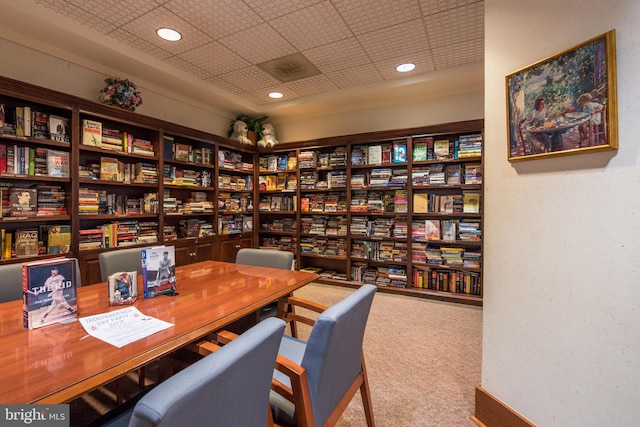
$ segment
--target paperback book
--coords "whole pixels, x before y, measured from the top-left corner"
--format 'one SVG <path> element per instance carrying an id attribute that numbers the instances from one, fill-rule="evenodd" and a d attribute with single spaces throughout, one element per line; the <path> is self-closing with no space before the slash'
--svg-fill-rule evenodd
<path id="1" fill-rule="evenodd" d="M 26 329 L 32 329 L 64 321 L 69 321 L 77 317 L 77 298 L 76 291 L 77 281 L 75 264 L 76 260 L 72 258 L 54 258 L 48 260 L 36 261 L 23 264 L 22 271 L 23 305 L 23 324 Z"/>
<path id="2" fill-rule="evenodd" d="M 34 188 L 15 188 L 11 190 L 10 199 L 11 201 L 10 216 L 37 216 L 37 190 Z"/>
<path id="3" fill-rule="evenodd" d="M 166 294 L 173 295 L 176 291 L 175 262 L 175 250 L 174 246 L 156 246 L 158 247 L 144 248 L 141 250 L 142 264 L 142 275 L 144 294 L 144 298 L 152 298 L 156 296 Z"/>
<path id="4" fill-rule="evenodd" d="M 131 271 L 129 272 L 118 272 L 114 273 L 108 277 L 108 281 L 109 299 L 110 305 L 128 305 L 132 304 L 136 301 L 138 296 L 137 283 L 137 271 Z"/>

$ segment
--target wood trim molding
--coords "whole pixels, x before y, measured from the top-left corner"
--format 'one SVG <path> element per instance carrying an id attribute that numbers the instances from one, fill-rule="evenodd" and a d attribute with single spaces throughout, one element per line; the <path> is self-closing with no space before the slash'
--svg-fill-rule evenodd
<path id="1" fill-rule="evenodd" d="M 484 427 L 535 427 L 535 424 L 532 423 L 494 396 L 485 390 L 480 386 L 476 386 L 475 403 L 475 414 L 470 418 L 477 426 Z"/>

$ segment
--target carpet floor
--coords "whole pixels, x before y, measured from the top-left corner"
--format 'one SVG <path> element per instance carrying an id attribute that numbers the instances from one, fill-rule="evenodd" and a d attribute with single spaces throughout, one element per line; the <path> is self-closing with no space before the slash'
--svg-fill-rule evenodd
<path id="1" fill-rule="evenodd" d="M 480 383 L 482 333 L 482 308 L 378 292 L 374 299 L 365 334 L 364 350 L 372 398 L 375 422 L 378 427 L 439 427 L 476 426 L 470 419 L 474 412 L 475 402 L 475 386 Z M 115 406 L 113 386 L 109 384 L 83 396 L 71 403 L 71 426 L 83 426 Z M 296 295 L 329 306 L 345 297 L 352 289 L 314 283 L 296 291 Z M 357 392 L 336 427 L 361 427 L 366 425 L 361 398 Z M 131 373 L 125 380 L 126 396 L 137 393 L 137 376 Z M 148 383 L 154 383 L 156 371 L 152 365 L 147 369 Z M 298 332 L 302 339 L 309 334 L 303 324 Z"/>

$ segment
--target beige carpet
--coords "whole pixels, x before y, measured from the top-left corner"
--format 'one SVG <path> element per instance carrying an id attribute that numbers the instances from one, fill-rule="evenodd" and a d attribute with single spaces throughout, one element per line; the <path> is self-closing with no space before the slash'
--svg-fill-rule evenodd
<path id="1" fill-rule="evenodd" d="M 378 427 L 413 427 L 476 426 L 469 418 L 474 413 L 475 401 L 475 386 L 480 383 L 481 353 L 482 308 L 446 303 L 379 292 L 375 296 L 365 334 L 364 349 L 372 397 L 375 421 Z M 300 289 L 295 295 L 329 305 L 338 301 L 353 290 L 333 286 L 313 284 Z M 360 397 L 358 392 L 338 423 L 339 427 L 361 427 L 366 425 Z"/>
<path id="2" fill-rule="evenodd" d="M 364 348 L 371 390 L 375 420 L 378 427 L 423 427 L 476 426 L 469 418 L 474 412 L 474 387 L 480 383 L 482 308 L 401 296 L 379 292 L 375 296 L 365 335 Z M 83 426 L 114 405 L 113 387 L 103 387 L 71 403 L 71 426 Z M 297 291 L 296 295 L 330 306 L 346 296 L 352 289 L 312 283 Z M 339 422 L 337 427 L 361 427 L 366 425 L 360 397 L 358 392 Z M 128 396 L 137 391 L 135 375 L 130 374 L 127 383 Z M 302 324 L 299 337 L 304 338 L 308 333 Z M 153 383 L 154 369 L 147 369 Z"/>

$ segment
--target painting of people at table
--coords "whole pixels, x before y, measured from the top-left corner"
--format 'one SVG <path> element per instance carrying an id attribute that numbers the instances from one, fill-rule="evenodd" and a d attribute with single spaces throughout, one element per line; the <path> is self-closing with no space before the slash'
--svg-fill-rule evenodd
<path id="1" fill-rule="evenodd" d="M 617 148 L 617 141 L 612 134 L 611 118 L 616 116 L 615 103 L 616 99 L 614 79 L 615 63 L 615 47 L 612 52 L 612 35 L 608 33 L 555 56 L 516 72 L 506 77 L 509 160 L 517 160 L 525 157 L 536 156 L 565 152 L 566 154 L 587 148 Z"/>

